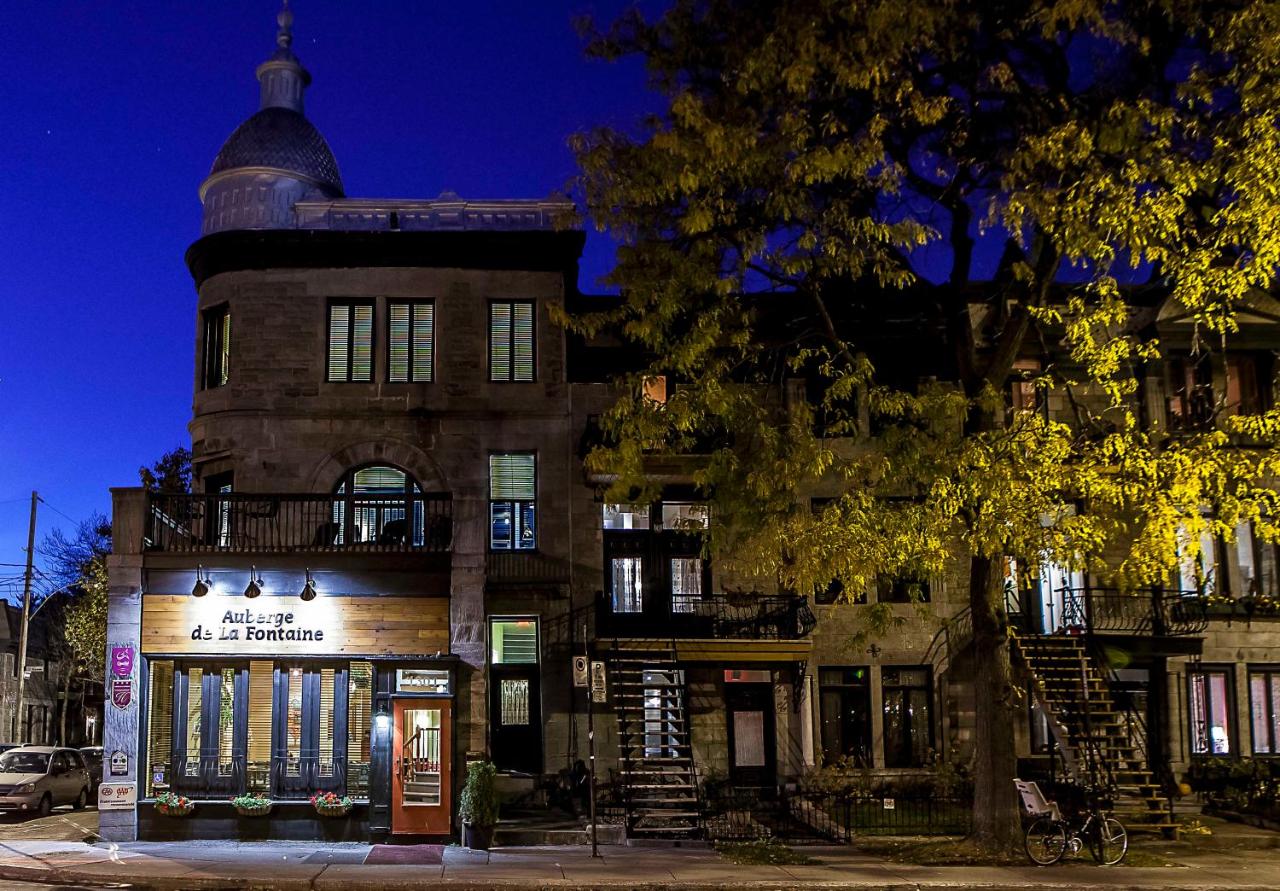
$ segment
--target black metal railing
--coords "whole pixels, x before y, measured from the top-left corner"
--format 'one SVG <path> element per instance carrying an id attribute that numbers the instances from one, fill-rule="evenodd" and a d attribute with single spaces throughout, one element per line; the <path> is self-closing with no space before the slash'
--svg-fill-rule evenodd
<path id="1" fill-rule="evenodd" d="M 972 802 L 966 798 L 916 793 L 889 795 L 793 791 L 746 788 L 720 788 L 704 792 L 704 824 L 707 836 L 714 841 L 737 842 L 773 838 L 794 842 L 847 843 L 856 835 L 964 835 L 970 830 Z"/>
<path id="2" fill-rule="evenodd" d="M 151 551 L 190 553 L 219 552 L 406 551 L 448 552 L 452 543 L 452 500 L 448 493 L 381 496 L 231 493 L 193 494 L 151 493 L 149 497 L 144 546 Z"/>
<path id="3" fill-rule="evenodd" d="M 796 640 L 806 638 L 816 626 L 816 619 L 806 597 L 800 595 L 718 594 L 699 597 L 683 597 L 644 605 L 637 611 L 618 611 L 608 593 L 597 594 L 596 631 L 602 635 L 638 635 L 672 638 L 708 638 L 770 640 Z"/>
<path id="4" fill-rule="evenodd" d="M 1169 636 L 1183 636 L 1200 634 L 1207 628 L 1207 614 L 1202 599 L 1167 595 L 1159 589 L 1145 592 L 1128 592 L 1113 588 L 1086 587 L 1059 590 L 1064 606 L 1064 630 L 1070 631 L 1074 629 L 1097 634 L 1123 634 Z"/>

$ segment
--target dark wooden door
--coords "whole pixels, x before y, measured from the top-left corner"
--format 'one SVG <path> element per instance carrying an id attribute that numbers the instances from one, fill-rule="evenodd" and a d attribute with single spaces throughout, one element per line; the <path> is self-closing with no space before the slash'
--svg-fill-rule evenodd
<path id="1" fill-rule="evenodd" d="M 730 781 L 735 786 L 758 787 L 776 787 L 776 732 L 773 689 L 771 685 L 758 683 L 726 683 L 725 690 L 729 770 Z"/>

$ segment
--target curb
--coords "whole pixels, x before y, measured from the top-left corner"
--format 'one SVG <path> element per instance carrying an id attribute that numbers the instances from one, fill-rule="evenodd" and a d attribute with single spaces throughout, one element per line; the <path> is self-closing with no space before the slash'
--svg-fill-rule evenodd
<path id="1" fill-rule="evenodd" d="M 368 881 L 352 880 L 349 874 L 325 879 L 324 870 L 311 879 L 282 877 L 255 879 L 197 875 L 151 876 L 123 871 L 109 874 L 81 872 L 71 867 L 48 868 L 0 866 L 0 880 L 52 885 L 73 885 L 95 887 L 127 885 L 139 891 L 329 891 L 415 891 L 442 888 L 452 891 L 489 891 L 506 888 L 551 888 L 578 891 L 731 891 L 793 891 L 798 888 L 819 891 L 956 891 L 960 889 L 980 889 L 984 891 L 1027 891 L 1049 887 L 1063 891 L 1150 891 L 1163 886 L 1153 883 L 1119 883 L 1011 881 L 976 883 L 959 879 L 952 881 L 935 879 L 918 882 L 905 881 L 886 883 L 811 881 L 706 881 L 658 883 L 631 879 L 612 881 L 532 878 L 452 879 L 416 877 L 399 880 L 382 875 Z M 1195 886 L 1195 891 L 1274 891 L 1271 885 L 1223 884 Z"/>

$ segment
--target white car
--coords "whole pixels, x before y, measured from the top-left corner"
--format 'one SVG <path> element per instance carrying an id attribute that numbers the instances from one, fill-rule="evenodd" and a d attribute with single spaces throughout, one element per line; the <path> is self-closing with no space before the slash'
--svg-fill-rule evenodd
<path id="1" fill-rule="evenodd" d="M 45 816 L 56 806 L 70 803 L 76 810 L 84 808 L 89 801 L 91 782 L 89 772 L 79 751 L 68 748 L 41 746 L 23 746 L 0 753 L 0 811 L 23 811 Z"/>

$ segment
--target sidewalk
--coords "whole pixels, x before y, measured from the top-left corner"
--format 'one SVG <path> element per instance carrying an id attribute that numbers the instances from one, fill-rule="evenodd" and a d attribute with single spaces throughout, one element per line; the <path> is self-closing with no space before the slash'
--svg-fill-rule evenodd
<path id="1" fill-rule="evenodd" d="M 511 887 L 586 889 L 678 889 L 692 891 L 733 888 L 916 889 L 1128 889 L 1272 891 L 1280 887 L 1280 852 L 1229 852 L 1197 858 L 1191 866 L 1099 868 L 1087 860 L 1056 867 L 929 867 L 887 862 L 848 847 L 804 848 L 819 864 L 799 866 L 733 865 L 711 850 L 601 846 L 602 857 L 592 860 L 589 847 L 499 848 L 485 854 L 453 846 L 442 849 L 442 863 L 431 865 L 365 865 L 371 847 L 360 844 L 191 842 L 175 843 L 88 844 L 75 842 L 0 841 L 0 880 L 69 884 L 123 883 L 142 889 L 206 891 L 235 888 L 311 889 L 318 891 L 390 891 L 421 888 L 480 889 Z"/>

